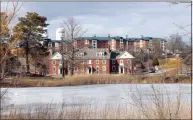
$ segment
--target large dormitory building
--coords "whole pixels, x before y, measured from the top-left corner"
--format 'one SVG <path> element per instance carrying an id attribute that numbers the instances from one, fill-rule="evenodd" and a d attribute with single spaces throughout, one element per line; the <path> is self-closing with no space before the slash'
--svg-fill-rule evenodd
<path id="1" fill-rule="evenodd" d="M 82 58 L 77 60 L 76 64 L 74 67 L 74 73 L 77 74 L 93 74 L 110 73 L 125 74 L 130 72 L 134 67 L 132 63 L 132 60 L 136 58 L 127 51 L 133 50 L 131 51 L 137 52 L 141 50 L 146 50 L 147 48 L 152 49 L 152 45 L 153 41 L 158 41 L 159 45 L 159 46 L 164 53 L 165 49 L 165 40 L 160 38 L 146 37 L 136 38 L 122 37 L 118 36 L 112 37 L 109 35 L 106 37 L 101 37 L 94 35 L 96 36 L 90 37 L 82 37 L 75 40 L 73 44 L 75 48 L 80 49 L 80 51 L 76 53 L 77 58 Z M 62 42 L 61 40 L 53 40 L 49 43 L 50 51 L 50 56 L 48 68 L 48 74 L 61 74 L 61 64 L 62 56 L 60 53 L 60 49 Z M 68 71 L 69 69 L 67 63 L 66 64 L 66 70 Z M 66 46 L 67 50 L 68 46 Z"/>

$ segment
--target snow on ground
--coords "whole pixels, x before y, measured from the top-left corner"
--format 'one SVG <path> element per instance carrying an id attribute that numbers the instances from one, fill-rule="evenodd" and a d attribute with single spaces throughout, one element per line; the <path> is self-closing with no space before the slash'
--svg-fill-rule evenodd
<path id="1" fill-rule="evenodd" d="M 7 104 L 8 106 L 13 105 L 20 106 L 29 105 L 37 105 L 37 106 L 49 103 L 56 104 L 58 104 L 63 102 L 67 105 L 71 106 L 90 105 L 90 104 L 94 105 L 98 105 L 99 103 L 113 105 L 119 104 L 127 102 L 132 102 L 131 97 L 129 96 L 134 95 L 138 96 L 137 88 L 139 90 L 142 95 L 144 100 L 145 100 L 152 95 L 152 91 L 151 84 L 104 84 L 100 85 L 86 85 L 82 86 L 58 87 L 42 87 L 20 88 L 8 88 L 8 98 Z M 176 97 L 179 93 L 179 92 L 182 93 L 182 97 L 185 103 L 186 102 L 191 102 L 191 84 L 154 84 L 155 89 L 160 89 L 166 96 L 166 90 L 165 92 L 166 88 L 170 96 Z M 2 88 L 1 91 L 5 90 L 5 88 Z"/>

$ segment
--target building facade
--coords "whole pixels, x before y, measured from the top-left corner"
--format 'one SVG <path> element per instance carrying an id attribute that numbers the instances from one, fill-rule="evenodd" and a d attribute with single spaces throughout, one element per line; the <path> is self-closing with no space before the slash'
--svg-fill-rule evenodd
<path id="1" fill-rule="evenodd" d="M 132 68 L 132 59 L 134 59 L 134 57 L 126 51 L 122 52 L 113 51 L 115 52 L 110 51 L 110 49 L 102 48 L 93 49 L 91 48 L 85 47 L 78 52 L 77 51 L 76 56 L 75 63 L 73 67 L 74 71 L 74 74 L 108 74 L 112 73 L 123 74 L 127 74 Z M 57 52 L 50 58 L 49 63 L 49 74 L 56 75 L 62 74 L 61 69 L 62 65 L 61 63 L 62 57 L 60 53 L 58 52 Z M 71 69 L 68 61 L 67 60 L 65 61 L 66 67 L 66 74 L 70 74 L 70 71 Z"/>

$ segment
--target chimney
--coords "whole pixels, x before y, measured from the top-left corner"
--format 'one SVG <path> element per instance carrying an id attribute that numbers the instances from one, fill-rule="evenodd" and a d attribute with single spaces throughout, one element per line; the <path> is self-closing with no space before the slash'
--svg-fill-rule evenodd
<path id="1" fill-rule="evenodd" d="M 110 34 L 108 34 L 109 39 L 110 38 Z"/>
<path id="2" fill-rule="evenodd" d="M 141 38 L 143 38 L 143 35 L 141 35 Z"/>
<path id="3" fill-rule="evenodd" d="M 128 35 L 126 35 L 126 40 L 128 37 Z"/>
<path id="4" fill-rule="evenodd" d="M 96 37 L 96 34 L 94 34 L 94 37 Z"/>

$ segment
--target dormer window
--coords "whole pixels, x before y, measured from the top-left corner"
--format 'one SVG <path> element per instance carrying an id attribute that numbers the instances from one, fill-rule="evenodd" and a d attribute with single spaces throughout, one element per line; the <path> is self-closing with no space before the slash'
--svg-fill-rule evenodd
<path id="1" fill-rule="evenodd" d="M 106 50 L 104 53 L 104 56 L 108 55 L 107 54 Z"/>
<path id="2" fill-rule="evenodd" d="M 123 39 L 120 39 L 120 43 L 124 42 L 123 41 Z"/>
<path id="3" fill-rule="evenodd" d="M 98 52 L 97 51 L 96 56 L 100 56 L 100 53 Z"/>
<path id="4" fill-rule="evenodd" d="M 86 54 L 86 52 L 82 53 L 77 54 L 77 56 L 85 56 Z"/>
<path id="5" fill-rule="evenodd" d="M 104 52 L 101 52 L 101 56 L 103 57 L 104 56 Z"/>

